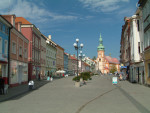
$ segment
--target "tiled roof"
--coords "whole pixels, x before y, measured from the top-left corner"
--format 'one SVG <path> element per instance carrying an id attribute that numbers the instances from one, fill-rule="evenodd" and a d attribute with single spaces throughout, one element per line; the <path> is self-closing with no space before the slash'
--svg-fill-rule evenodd
<path id="1" fill-rule="evenodd" d="M 119 62 L 117 58 L 113 58 L 109 56 L 105 56 L 105 58 L 109 63 L 118 64 L 119 64 Z"/>
<path id="2" fill-rule="evenodd" d="M 85 67 L 86 66 L 90 66 L 90 65 L 84 62 Z"/>
<path id="3" fill-rule="evenodd" d="M 17 23 L 18 22 L 22 22 L 22 24 L 33 24 L 29 22 L 29 21 L 22 17 L 16 17 L 15 22 Z"/>
<path id="4" fill-rule="evenodd" d="M 77 60 L 75 57 L 71 56 L 70 55 L 70 59 L 75 60 Z"/>

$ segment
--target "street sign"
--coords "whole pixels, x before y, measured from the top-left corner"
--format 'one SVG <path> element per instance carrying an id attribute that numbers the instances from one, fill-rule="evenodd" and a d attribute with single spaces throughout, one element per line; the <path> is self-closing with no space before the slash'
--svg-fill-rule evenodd
<path id="1" fill-rule="evenodd" d="M 117 84 L 117 77 L 112 77 L 112 84 Z"/>

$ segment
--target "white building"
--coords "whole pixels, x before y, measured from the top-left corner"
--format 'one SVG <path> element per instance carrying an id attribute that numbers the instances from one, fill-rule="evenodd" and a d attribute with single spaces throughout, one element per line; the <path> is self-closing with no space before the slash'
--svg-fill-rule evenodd
<path id="1" fill-rule="evenodd" d="M 131 54 L 130 65 L 130 81 L 133 82 L 143 83 L 144 71 L 144 64 L 142 56 L 143 48 L 143 32 L 142 23 L 142 19 L 140 15 L 142 15 L 142 13 L 140 9 L 137 9 L 136 13 L 130 18 L 130 45 L 131 49 L 130 54 Z"/>

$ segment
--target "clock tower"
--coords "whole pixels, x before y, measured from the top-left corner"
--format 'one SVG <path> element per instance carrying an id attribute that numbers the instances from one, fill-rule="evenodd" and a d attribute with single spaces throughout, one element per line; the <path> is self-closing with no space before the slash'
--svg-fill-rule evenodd
<path id="1" fill-rule="evenodd" d="M 97 66 L 97 70 L 98 70 L 102 73 L 104 73 L 104 67 L 105 63 L 104 65 L 105 61 L 104 63 L 105 59 L 105 55 L 104 54 L 105 50 L 104 52 L 105 49 L 103 45 L 103 41 L 100 33 L 99 44 L 99 46 L 97 48 L 97 56 L 98 54 L 97 59 L 97 63 L 98 61 Z"/>

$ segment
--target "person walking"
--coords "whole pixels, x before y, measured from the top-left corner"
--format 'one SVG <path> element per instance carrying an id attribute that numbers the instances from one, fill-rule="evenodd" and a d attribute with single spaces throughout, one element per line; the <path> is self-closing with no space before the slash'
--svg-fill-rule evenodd
<path id="1" fill-rule="evenodd" d="M 3 94 L 4 94 L 4 83 L 5 83 L 4 79 L 0 76 L 0 93 Z"/>

